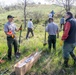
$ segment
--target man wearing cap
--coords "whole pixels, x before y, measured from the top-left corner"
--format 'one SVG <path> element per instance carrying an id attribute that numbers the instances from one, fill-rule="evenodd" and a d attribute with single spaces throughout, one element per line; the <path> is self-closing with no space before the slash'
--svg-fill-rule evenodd
<path id="1" fill-rule="evenodd" d="M 76 57 L 74 53 L 73 52 L 76 45 L 76 21 L 73 17 L 73 14 L 71 12 L 67 12 L 65 16 L 66 22 L 64 26 L 64 30 L 62 38 L 63 42 L 64 40 L 63 51 L 64 65 L 66 67 L 68 67 L 68 65 L 69 56 L 70 54 L 73 59 L 75 63 L 76 61 Z"/>
<path id="2" fill-rule="evenodd" d="M 30 31 L 33 37 L 34 36 L 33 29 L 33 23 L 31 18 L 29 22 L 28 20 L 27 28 L 27 32 L 26 39 L 28 38 Z"/>
<path id="3" fill-rule="evenodd" d="M 59 32 L 57 24 L 56 25 L 53 21 L 53 18 L 51 16 L 49 19 L 49 22 L 47 26 L 46 27 L 46 33 L 47 31 L 49 35 L 48 38 L 48 47 L 51 52 L 51 47 L 53 43 L 53 49 L 56 50 L 56 33 L 58 38 L 59 36 Z"/>
<path id="4" fill-rule="evenodd" d="M 7 16 L 8 21 L 4 26 L 4 31 L 7 37 L 7 41 L 8 49 L 8 60 L 11 60 L 12 50 L 12 43 L 14 46 L 14 51 L 16 57 L 17 49 L 17 41 L 15 35 L 15 31 L 18 31 L 22 29 L 19 28 L 18 30 L 15 24 L 13 23 L 13 19 L 14 17 L 10 15 Z"/>

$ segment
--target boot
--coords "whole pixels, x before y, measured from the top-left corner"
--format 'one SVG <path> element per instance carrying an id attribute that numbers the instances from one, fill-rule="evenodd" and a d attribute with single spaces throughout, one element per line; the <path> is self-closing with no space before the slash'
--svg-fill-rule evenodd
<path id="1" fill-rule="evenodd" d="M 70 52 L 70 54 L 74 61 L 74 64 L 76 64 L 76 57 L 73 52 Z"/>
<path id="2" fill-rule="evenodd" d="M 64 58 L 64 67 L 69 67 L 68 64 L 68 62 L 69 58 Z"/>

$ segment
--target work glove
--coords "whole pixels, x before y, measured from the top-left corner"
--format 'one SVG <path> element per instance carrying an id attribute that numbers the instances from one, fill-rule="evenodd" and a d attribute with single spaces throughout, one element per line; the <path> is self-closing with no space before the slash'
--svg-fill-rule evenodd
<path id="1" fill-rule="evenodd" d="M 19 28 L 19 30 L 22 30 L 22 28 Z"/>
<path id="2" fill-rule="evenodd" d="M 60 41 L 60 46 L 62 46 L 63 45 L 63 41 L 61 39 Z"/>
<path id="3" fill-rule="evenodd" d="M 7 36 L 10 37 L 14 38 L 16 36 L 11 32 L 13 31 L 9 31 L 8 33 L 7 31 Z"/>
<path id="4" fill-rule="evenodd" d="M 7 36 L 12 36 L 13 32 L 12 34 L 12 31 L 8 31 L 10 32 L 7 32 Z"/>

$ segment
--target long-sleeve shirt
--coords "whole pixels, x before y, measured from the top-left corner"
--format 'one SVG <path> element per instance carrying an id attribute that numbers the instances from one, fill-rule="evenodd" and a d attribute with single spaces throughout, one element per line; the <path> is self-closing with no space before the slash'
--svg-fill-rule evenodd
<path id="1" fill-rule="evenodd" d="M 58 31 L 58 26 L 53 22 L 49 23 L 46 27 L 46 33 L 47 31 L 49 35 L 56 35 Z"/>
<path id="2" fill-rule="evenodd" d="M 62 40 L 66 40 L 69 35 L 69 33 L 71 26 L 70 22 L 66 22 L 64 26 L 64 30 L 62 38 Z"/>
<path id="3" fill-rule="evenodd" d="M 29 28 L 33 28 L 33 22 L 32 21 L 28 21 L 27 27 Z"/>

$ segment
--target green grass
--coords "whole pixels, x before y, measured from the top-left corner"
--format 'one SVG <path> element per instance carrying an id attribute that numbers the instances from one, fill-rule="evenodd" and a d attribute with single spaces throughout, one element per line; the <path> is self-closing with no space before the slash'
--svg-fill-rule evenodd
<path id="1" fill-rule="evenodd" d="M 8 73 L 3 75 L 8 75 L 12 72 L 13 72 L 14 69 L 13 66 L 11 68 L 11 65 L 13 65 L 18 61 L 23 58 L 27 56 L 33 52 L 37 50 L 36 49 L 45 51 L 42 54 L 40 59 L 39 60 L 26 75 L 75 75 L 76 73 L 76 69 L 75 65 L 73 68 L 73 61 L 71 57 L 69 63 L 71 65 L 70 68 L 64 68 L 62 64 L 63 64 L 62 51 L 62 47 L 60 45 L 60 39 L 61 38 L 57 39 L 57 50 L 55 55 L 55 53 L 52 49 L 52 53 L 51 54 L 47 54 L 48 46 L 47 44 L 45 47 L 43 46 L 44 38 L 44 26 L 42 26 L 44 23 L 44 21 L 42 21 L 38 24 L 37 25 L 37 26 L 35 30 L 34 31 L 35 36 L 27 40 L 25 40 L 27 30 L 26 32 L 26 30 L 22 32 L 22 36 L 21 41 L 20 51 L 22 54 L 20 58 L 21 59 L 16 60 L 14 55 L 14 51 L 13 50 L 12 57 L 13 58 L 11 62 L 6 59 L 6 62 L 4 64 L 0 64 L 0 72 L 3 72 L 5 69 L 10 68 L 10 71 L 6 72 Z M 3 30 L 4 25 L 7 21 L 6 18 L 8 14 L 12 14 L 14 16 L 19 17 L 14 19 L 16 20 L 14 20 L 18 28 L 21 24 L 20 20 L 23 20 L 23 14 L 22 10 L 14 10 L 16 11 L 11 11 L 1 14 L 0 15 L 0 58 L 4 56 L 6 53 L 7 55 L 7 43 L 5 34 Z M 43 13 L 45 16 L 44 15 L 44 20 L 48 19 L 46 18 L 51 10 L 52 10 L 53 8 L 56 13 L 64 9 L 60 7 L 55 5 L 50 5 L 52 6 L 46 5 L 38 5 L 40 6 L 36 5 L 38 6 L 27 7 L 27 11 L 30 12 L 37 12 L 35 11 Z M 59 26 L 59 19 L 61 18 L 57 18 L 54 20 Z M 17 40 L 19 36 L 19 32 L 17 32 Z M 62 36 L 62 32 L 60 32 L 60 37 Z M 22 21 L 22 25 L 24 25 L 23 23 Z M 76 53 L 76 48 L 75 51 Z M 5 58 L 7 57 L 6 55 Z M 47 35 L 48 37 L 48 34 Z"/>

